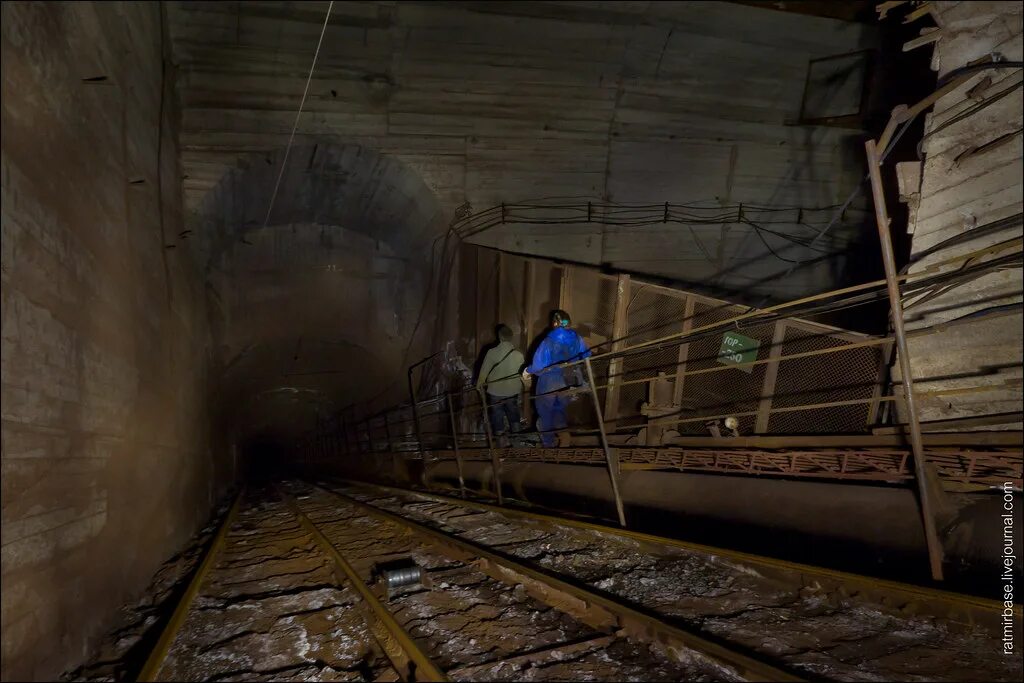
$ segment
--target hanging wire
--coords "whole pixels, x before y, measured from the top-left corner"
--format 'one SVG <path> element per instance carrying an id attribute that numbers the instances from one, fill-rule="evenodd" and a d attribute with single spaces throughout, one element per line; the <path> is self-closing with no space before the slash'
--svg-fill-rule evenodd
<path id="1" fill-rule="evenodd" d="M 333 6 L 333 0 L 331 0 L 328 7 L 307 79 L 294 122 L 281 165 L 272 193 L 263 225 L 264 229 L 268 225 L 274 204 L 286 166 L 291 147 L 292 147 L 298 124 L 307 96 L 309 88 Z"/>

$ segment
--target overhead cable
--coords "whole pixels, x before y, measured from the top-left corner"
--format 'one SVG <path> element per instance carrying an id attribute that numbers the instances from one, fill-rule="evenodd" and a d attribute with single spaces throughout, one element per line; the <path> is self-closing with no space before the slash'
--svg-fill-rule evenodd
<path id="1" fill-rule="evenodd" d="M 333 0 L 331 0 L 328 7 L 307 79 L 294 122 L 281 165 L 272 193 L 263 225 L 263 228 L 267 227 L 284 172 L 297 129 L 298 123 L 304 106 L 323 40 L 333 5 Z"/>

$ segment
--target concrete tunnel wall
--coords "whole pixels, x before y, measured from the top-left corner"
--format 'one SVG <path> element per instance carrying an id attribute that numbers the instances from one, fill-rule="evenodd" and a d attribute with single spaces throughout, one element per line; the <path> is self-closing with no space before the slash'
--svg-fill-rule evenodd
<path id="1" fill-rule="evenodd" d="M 209 331 L 201 281 L 183 250 L 165 248 L 183 228 L 177 123 L 171 78 L 162 78 L 160 4 L 3 3 L 2 10 L 2 246 L 2 495 L 2 679 L 7 680 L 51 680 L 86 657 L 98 637 L 111 627 L 117 606 L 136 598 L 162 562 L 175 553 L 208 517 L 215 502 L 234 475 L 229 448 L 216 437 L 208 416 Z"/>
<path id="2" fill-rule="evenodd" d="M 359 145 L 314 141 L 291 149 L 242 158 L 193 214 L 184 216 L 178 109 L 161 4 L 3 4 L 3 662 L 2 679 L 51 679 L 88 657 L 99 636 L 113 626 L 118 606 L 135 600 L 161 563 L 176 553 L 209 516 L 214 503 L 238 474 L 239 449 L 248 439 L 297 437 L 345 405 L 393 389 L 392 401 L 405 397 L 404 368 L 429 342 L 437 317 L 429 312 L 417 327 L 429 272 L 430 242 L 447 221 L 433 193 L 409 166 Z M 265 213 L 283 163 L 285 170 L 269 221 Z"/>

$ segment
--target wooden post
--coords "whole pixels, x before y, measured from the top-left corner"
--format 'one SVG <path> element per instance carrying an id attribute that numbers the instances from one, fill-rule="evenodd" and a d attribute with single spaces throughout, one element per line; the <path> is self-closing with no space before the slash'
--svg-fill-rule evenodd
<path id="1" fill-rule="evenodd" d="M 499 472 L 500 462 L 495 451 L 493 436 L 489 419 L 489 411 L 485 391 L 481 387 L 478 391 L 481 400 L 483 420 L 489 449 L 491 457 L 495 486 L 499 505 L 503 504 L 503 499 L 500 476 Z"/>
<path id="2" fill-rule="evenodd" d="M 918 493 L 930 563 L 932 578 L 938 581 L 943 580 L 943 550 L 937 531 L 927 479 L 927 473 L 913 384 L 912 370 L 904 324 L 902 300 L 898 280 L 880 171 L 880 163 L 874 139 L 865 143 L 876 220 L 881 246 L 883 264 L 885 268 L 887 287 L 891 305 L 891 317 L 895 335 L 907 414 L 907 422 L 910 431 Z"/>
<path id="3" fill-rule="evenodd" d="M 585 368 L 594 410 L 598 423 L 601 441 L 605 454 L 619 522 L 622 527 L 627 527 L 624 512 L 624 508 L 618 481 L 619 465 L 617 456 L 609 446 L 600 404 L 595 387 L 595 382 L 590 357 L 584 359 Z"/>
<path id="4" fill-rule="evenodd" d="M 679 347 L 676 371 L 676 377 L 673 389 L 673 403 L 681 409 L 685 380 L 685 370 L 688 357 L 689 342 L 683 342 Z M 684 335 L 691 332 L 695 308 L 695 297 L 691 295 L 687 295 L 685 299 L 684 310 L 684 317 L 681 331 Z"/>
<path id="5" fill-rule="evenodd" d="M 787 326 L 785 320 L 780 320 L 775 323 L 775 327 L 768 358 L 772 361 L 767 363 L 761 392 L 755 429 L 755 434 L 767 434 L 769 427 L 770 414 L 774 396 L 779 368 L 779 358 L 782 354 L 782 348 L 786 333 Z"/>
<path id="6" fill-rule="evenodd" d="M 452 442 L 456 460 L 460 490 L 460 494 L 464 499 L 466 496 L 462 458 L 461 457 L 458 436 L 457 424 L 455 418 L 453 402 L 454 393 L 448 393 L 447 400 L 452 436 Z"/>

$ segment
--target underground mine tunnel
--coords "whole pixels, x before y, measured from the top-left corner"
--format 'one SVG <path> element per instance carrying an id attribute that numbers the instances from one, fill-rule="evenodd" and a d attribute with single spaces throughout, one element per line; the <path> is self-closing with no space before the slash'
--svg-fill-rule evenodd
<path id="1" fill-rule="evenodd" d="M 855 2 L 6 2 L 2 4 L 2 677 L 4 681 L 458 680 L 1021 680 L 1022 286 L 1022 6 L 1020 2 Z"/>

